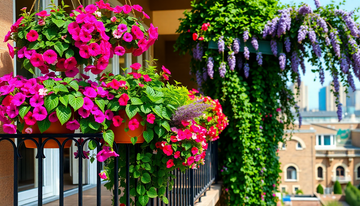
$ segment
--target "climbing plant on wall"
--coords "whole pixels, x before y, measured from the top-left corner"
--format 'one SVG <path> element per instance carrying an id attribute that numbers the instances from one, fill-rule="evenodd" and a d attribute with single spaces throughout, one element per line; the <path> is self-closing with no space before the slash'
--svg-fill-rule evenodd
<path id="1" fill-rule="evenodd" d="M 301 83 L 301 73 L 306 74 L 305 61 L 309 61 L 313 67 L 312 72 L 318 73 L 320 82 L 324 84 L 324 70 L 329 70 L 333 78 L 333 92 L 336 98 L 337 111 L 340 122 L 342 115 L 342 106 L 339 100 L 339 80 L 346 86 L 355 89 L 353 74 L 360 79 L 360 27 L 353 12 L 347 12 L 334 5 L 321 6 L 319 0 L 315 1 L 316 9 L 312 9 L 308 4 L 290 5 L 280 5 L 277 0 L 199 0 L 192 2 L 192 10 L 185 12 L 178 31 L 180 35 L 174 49 L 192 54 L 191 71 L 195 76 L 200 90 L 207 95 L 220 99 L 225 112 L 229 118 L 230 124 L 220 141 L 220 171 L 228 197 L 227 201 L 229 205 L 275 205 L 277 200 L 275 193 L 280 182 L 280 165 L 277 153 L 278 143 L 284 141 L 284 137 L 292 134 L 285 131 L 293 129 L 296 116 L 301 127 L 302 120 L 292 92 L 287 88 L 286 83 L 290 81 L 297 84 L 298 90 Z"/>

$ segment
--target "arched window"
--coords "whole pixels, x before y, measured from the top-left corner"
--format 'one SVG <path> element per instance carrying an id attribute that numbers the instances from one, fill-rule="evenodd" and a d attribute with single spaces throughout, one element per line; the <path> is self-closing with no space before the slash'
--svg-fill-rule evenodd
<path id="1" fill-rule="evenodd" d="M 317 170 L 317 177 L 319 178 L 323 178 L 323 168 L 322 167 L 318 167 Z"/>
<path id="2" fill-rule="evenodd" d="M 300 142 L 297 142 L 296 149 L 302 149 L 302 146 Z"/>
<path id="3" fill-rule="evenodd" d="M 345 170 L 342 166 L 338 166 L 336 169 L 336 177 L 344 177 L 345 175 Z"/>
<path id="4" fill-rule="evenodd" d="M 295 167 L 291 166 L 287 168 L 287 179 L 290 180 L 297 180 L 297 172 Z"/>
<path id="5" fill-rule="evenodd" d="M 357 168 L 357 178 L 360 178 L 360 166 L 358 167 Z"/>

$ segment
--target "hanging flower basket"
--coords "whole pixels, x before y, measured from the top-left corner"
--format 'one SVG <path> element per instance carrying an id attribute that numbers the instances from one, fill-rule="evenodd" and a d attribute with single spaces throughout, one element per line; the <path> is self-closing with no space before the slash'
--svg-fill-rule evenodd
<path id="1" fill-rule="evenodd" d="M 129 125 L 130 120 L 126 114 L 125 110 L 120 110 L 119 112 L 119 116 L 120 116 L 123 122 L 121 125 L 117 127 L 112 124 L 110 128 L 114 133 L 114 140 L 116 143 L 125 144 L 132 144 L 131 138 L 137 138 L 136 144 L 142 143 L 145 141 L 143 136 L 143 132 L 146 130 L 146 126 L 144 126 L 139 123 L 143 121 L 143 118 L 138 114 L 137 114 L 132 118 L 132 122 L 136 120 L 136 124 L 140 125 L 136 128 L 134 128 L 134 126 Z"/>

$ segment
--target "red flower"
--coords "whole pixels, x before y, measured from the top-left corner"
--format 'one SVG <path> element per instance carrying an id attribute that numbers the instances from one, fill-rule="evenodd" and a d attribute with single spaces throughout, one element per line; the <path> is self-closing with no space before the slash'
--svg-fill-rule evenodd
<path id="1" fill-rule="evenodd" d="M 201 28 L 203 31 L 207 31 L 209 26 L 211 25 L 208 23 L 204 23 Z"/>
<path id="2" fill-rule="evenodd" d="M 133 68 L 131 69 L 137 70 L 141 68 L 141 64 L 139 63 L 135 63 L 131 65 L 130 68 Z"/>
<path id="3" fill-rule="evenodd" d="M 171 146 L 169 145 L 167 145 L 163 147 L 163 151 L 167 156 L 171 156 L 173 154 L 173 150 Z"/>
<path id="4" fill-rule="evenodd" d="M 128 125 L 130 130 L 132 130 L 132 131 L 138 128 L 139 127 L 139 123 L 137 119 L 134 118 L 129 121 L 129 125 Z"/>
<path id="5" fill-rule="evenodd" d="M 167 168 L 170 168 L 174 166 L 174 164 L 173 159 L 169 159 L 166 164 Z"/>
<path id="6" fill-rule="evenodd" d="M 165 80 L 169 80 L 169 77 L 165 74 L 163 74 L 163 76 Z"/>
<path id="7" fill-rule="evenodd" d="M 122 106 L 126 106 L 129 99 L 129 96 L 128 95 L 124 93 L 124 94 L 121 95 L 118 101 L 119 101 L 119 105 Z"/>
<path id="8" fill-rule="evenodd" d="M 166 74 L 172 75 L 171 74 L 171 72 L 164 66 L 162 66 L 162 71 Z"/>
<path id="9" fill-rule="evenodd" d="M 204 40 L 204 37 L 199 37 L 199 40 L 202 41 Z"/>
<path id="10" fill-rule="evenodd" d="M 122 123 L 123 119 L 119 116 L 117 116 L 119 115 L 115 116 L 112 118 L 113 124 L 115 127 L 119 127 Z"/>
<path id="11" fill-rule="evenodd" d="M 178 141 L 176 137 L 177 136 L 171 136 L 170 138 L 171 142 L 175 142 L 174 143 Z"/>
<path id="12" fill-rule="evenodd" d="M 147 115 L 147 122 L 151 124 L 154 124 L 155 119 L 155 115 L 151 113 Z"/>
<path id="13" fill-rule="evenodd" d="M 178 152 L 175 152 L 174 157 L 176 159 L 180 157 L 180 151 L 176 151 Z"/>
<path id="14" fill-rule="evenodd" d="M 195 42 L 198 38 L 198 34 L 197 33 L 193 33 L 193 39 Z"/>
<path id="15" fill-rule="evenodd" d="M 194 155 L 198 153 L 198 148 L 194 147 L 191 149 L 192 154 Z"/>

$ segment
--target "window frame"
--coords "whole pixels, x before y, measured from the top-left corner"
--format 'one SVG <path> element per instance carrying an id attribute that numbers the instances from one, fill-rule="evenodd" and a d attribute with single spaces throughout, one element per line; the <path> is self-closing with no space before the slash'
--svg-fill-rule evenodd
<path id="1" fill-rule="evenodd" d="M 303 150 L 304 149 L 302 145 L 299 141 L 297 141 L 296 148 L 296 150 Z M 300 146 L 300 147 L 299 148 L 299 146 Z"/>
<path id="2" fill-rule="evenodd" d="M 319 147 L 322 148 L 327 148 L 336 147 L 336 141 L 335 139 L 336 135 L 332 134 L 322 134 L 320 135 L 316 135 L 316 144 L 315 146 L 319 148 Z M 324 145 L 325 141 L 325 136 L 330 136 L 330 145 Z"/>
<path id="3" fill-rule="evenodd" d="M 317 168 L 317 179 L 324 179 L 324 171 L 323 167 L 319 166 Z M 321 173 L 320 172 L 319 174 L 319 169 L 321 169 Z M 319 175 L 321 174 L 321 177 Z"/>
<path id="4" fill-rule="evenodd" d="M 298 181 L 299 177 L 298 179 L 298 170 L 295 166 L 291 165 L 290 165 L 286 167 L 286 175 L 285 179 L 286 181 L 290 181 L 293 182 Z M 291 177 L 293 178 L 289 179 L 288 174 L 288 170 L 291 166 L 295 171 L 295 178 Z"/>

